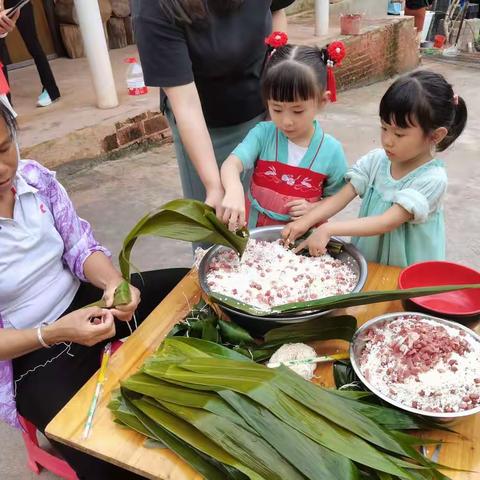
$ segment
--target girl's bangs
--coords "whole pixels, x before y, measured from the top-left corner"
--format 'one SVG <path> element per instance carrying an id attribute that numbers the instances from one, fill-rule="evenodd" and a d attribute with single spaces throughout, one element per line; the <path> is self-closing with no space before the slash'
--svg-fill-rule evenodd
<path id="1" fill-rule="evenodd" d="M 430 126 L 431 120 L 428 105 L 423 99 L 423 97 L 419 91 L 416 82 L 403 82 L 397 81 L 387 90 L 380 103 L 379 114 L 382 121 L 390 125 L 394 125 L 400 128 L 405 128 Z"/>
<path id="2" fill-rule="evenodd" d="M 305 101 L 317 97 L 319 93 L 316 87 L 315 79 L 307 68 L 300 65 L 287 62 L 283 62 L 282 64 L 271 68 L 265 74 L 262 84 L 262 94 L 265 101 L 271 100 L 279 102 L 286 102 Z"/>

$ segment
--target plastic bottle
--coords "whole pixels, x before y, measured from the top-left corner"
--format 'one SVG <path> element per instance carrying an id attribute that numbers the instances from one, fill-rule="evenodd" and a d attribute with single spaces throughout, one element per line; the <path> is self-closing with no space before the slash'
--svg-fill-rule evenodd
<path id="1" fill-rule="evenodd" d="M 140 64 L 137 61 L 135 57 L 130 57 L 124 61 L 129 64 L 127 72 L 127 86 L 129 95 L 135 96 L 142 95 L 148 93 L 148 89 L 145 85 L 142 68 Z"/>

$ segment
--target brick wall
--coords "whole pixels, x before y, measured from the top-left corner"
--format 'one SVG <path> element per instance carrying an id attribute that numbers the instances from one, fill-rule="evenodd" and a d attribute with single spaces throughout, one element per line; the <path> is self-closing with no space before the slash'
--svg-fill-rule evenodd
<path id="1" fill-rule="evenodd" d="M 346 89 L 371 84 L 411 70 L 417 66 L 419 61 L 418 45 L 416 41 L 416 32 L 413 26 L 413 18 L 409 17 L 387 22 L 383 25 L 372 25 L 365 28 L 361 35 L 357 36 L 339 37 L 346 45 L 347 56 L 342 65 L 336 71 L 337 82 L 340 89 Z"/>
<path id="2" fill-rule="evenodd" d="M 149 111 L 115 124 L 115 132 L 107 136 L 103 140 L 102 145 L 104 153 L 110 153 L 130 146 L 134 144 L 146 141 L 150 141 L 158 143 L 162 143 L 171 141 L 171 132 L 166 119 L 160 112 L 153 112 Z"/>

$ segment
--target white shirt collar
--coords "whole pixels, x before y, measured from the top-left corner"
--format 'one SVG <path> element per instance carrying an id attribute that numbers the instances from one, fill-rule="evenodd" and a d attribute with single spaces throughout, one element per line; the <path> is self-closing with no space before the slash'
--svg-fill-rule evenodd
<path id="1" fill-rule="evenodd" d="M 28 184 L 27 182 L 17 169 L 16 175 L 13 183 L 15 190 L 15 194 L 18 196 L 28 193 L 37 193 L 38 189 Z"/>

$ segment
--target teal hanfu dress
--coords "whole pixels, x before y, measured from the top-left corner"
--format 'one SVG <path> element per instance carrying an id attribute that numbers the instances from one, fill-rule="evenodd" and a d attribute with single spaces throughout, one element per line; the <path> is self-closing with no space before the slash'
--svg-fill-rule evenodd
<path id="1" fill-rule="evenodd" d="M 417 262 L 431 260 L 445 260 L 445 228 L 442 202 L 447 188 L 447 177 L 443 162 L 434 159 L 414 170 L 397 181 L 391 175 L 391 163 L 383 149 L 376 149 L 364 156 L 347 172 L 346 177 L 362 200 L 359 217 L 370 217 L 382 214 L 396 203 L 412 214 L 413 218 L 396 229 L 383 235 L 364 237 L 353 237 L 352 241 L 360 250 L 368 261 L 384 264 L 404 267 Z"/>

